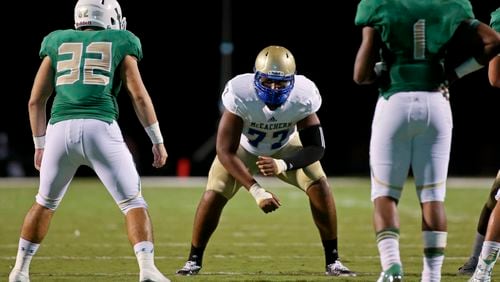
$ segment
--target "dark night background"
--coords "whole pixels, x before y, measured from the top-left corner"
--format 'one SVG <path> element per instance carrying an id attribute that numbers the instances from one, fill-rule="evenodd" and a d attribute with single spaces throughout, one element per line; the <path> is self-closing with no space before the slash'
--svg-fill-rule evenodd
<path id="1" fill-rule="evenodd" d="M 198 160 L 194 153 L 215 134 L 219 113 L 218 101 L 222 84 L 227 78 L 240 73 L 251 72 L 256 54 L 270 44 L 286 46 L 295 55 L 298 73 L 303 74 L 315 81 L 323 97 L 323 105 L 318 113 L 324 128 L 327 150 L 322 162 L 327 174 L 333 176 L 354 175 L 369 176 L 368 151 L 371 120 L 377 96 L 375 87 L 358 86 L 352 81 L 353 63 L 361 38 L 360 30 L 353 23 L 358 1 L 344 1 L 341 8 L 331 1 L 230 1 L 230 31 L 224 36 L 235 44 L 228 73 L 222 77 L 219 46 L 223 38 L 222 32 L 223 0 L 193 2 L 189 1 L 141 1 L 121 0 L 122 10 L 128 21 L 128 29 L 140 38 L 143 46 L 144 58 L 139 65 L 146 86 L 154 102 L 169 154 L 166 167 L 159 170 L 151 169 L 152 158 L 150 141 L 135 115 L 127 95 L 123 92 L 119 97 L 121 115 L 118 121 L 134 153 L 140 173 L 144 175 L 175 175 L 178 160 L 185 157 L 191 160 L 191 175 L 206 176 L 215 151 L 210 149 L 204 159 Z M 3 9 L 16 21 L 4 23 L 4 35 L 2 40 L 3 60 L 1 123 L 0 131 L 8 133 L 10 154 L 7 159 L 19 161 L 27 176 L 38 175 L 32 164 L 33 147 L 27 109 L 27 105 L 34 76 L 40 62 L 38 51 L 43 37 L 54 29 L 73 28 L 73 9 L 76 1 L 49 1 L 9 2 L 13 7 Z M 499 120 L 500 90 L 489 87 L 486 67 L 454 84 L 451 90 L 451 100 L 454 117 L 454 134 L 449 172 L 451 176 L 494 176 L 500 167 L 500 139 Z M 499 4 L 498 0 L 471 0 L 476 18 L 489 24 L 489 15 Z M 90 170 L 80 169 L 79 175 L 94 175 Z"/>

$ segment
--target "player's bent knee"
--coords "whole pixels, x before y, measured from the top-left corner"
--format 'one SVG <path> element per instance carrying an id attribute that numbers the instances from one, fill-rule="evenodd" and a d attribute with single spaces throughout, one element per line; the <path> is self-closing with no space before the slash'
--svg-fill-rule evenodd
<path id="1" fill-rule="evenodd" d="M 62 199 L 63 198 L 55 199 L 51 199 L 43 196 L 39 194 L 37 194 L 36 197 L 36 202 L 40 205 L 53 211 L 55 211 L 58 207 Z"/>
<path id="2" fill-rule="evenodd" d="M 147 209 L 148 207 L 147 203 L 146 202 L 143 197 L 136 197 L 131 199 L 123 201 L 117 204 L 122 212 L 122 213 L 126 215 L 131 209 L 138 208 L 143 208 Z"/>

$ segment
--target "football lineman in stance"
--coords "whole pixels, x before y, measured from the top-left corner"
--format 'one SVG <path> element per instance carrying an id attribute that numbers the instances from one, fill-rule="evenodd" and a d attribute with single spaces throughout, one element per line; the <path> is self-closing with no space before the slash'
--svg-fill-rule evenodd
<path id="1" fill-rule="evenodd" d="M 315 84 L 303 75 L 297 75 L 294 57 L 290 51 L 280 46 L 268 46 L 261 51 L 256 58 L 254 72 L 239 75 L 228 81 L 222 95 L 222 101 L 225 108 L 218 127 L 216 147 L 217 155 L 208 174 L 206 189 L 198 205 L 194 221 L 190 253 L 184 266 L 177 271 L 177 275 L 195 275 L 201 270 L 204 251 L 210 238 L 217 226 L 223 209 L 227 202 L 243 187 L 252 195 L 260 209 L 265 213 L 273 212 L 281 206 L 277 196 L 268 191 L 257 182 L 253 175 L 260 173 L 265 176 L 274 176 L 304 191 L 308 197 L 314 221 L 319 231 L 324 250 L 326 275 L 339 276 L 355 276 L 355 274 L 342 264 L 339 259 L 337 245 L 337 224 L 335 204 L 328 181 L 320 163 L 325 147 L 321 124 L 316 113 L 321 105 L 321 96 Z"/>

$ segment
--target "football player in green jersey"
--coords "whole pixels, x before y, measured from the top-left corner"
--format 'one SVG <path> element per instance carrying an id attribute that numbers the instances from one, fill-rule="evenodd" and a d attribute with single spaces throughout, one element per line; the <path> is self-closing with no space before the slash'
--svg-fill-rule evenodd
<path id="1" fill-rule="evenodd" d="M 477 231 L 473 245 L 472 252 L 467 262 L 458 269 L 459 274 L 470 275 L 474 274 L 472 281 L 487 281 L 491 280 L 491 270 L 495 263 L 500 247 L 500 226 L 497 219 L 500 218 L 500 208 L 498 202 L 500 195 L 499 191 L 500 187 L 500 169 L 491 188 L 488 199 L 484 205 L 479 218 L 477 227 Z M 500 56 L 498 55 L 489 62 L 488 76 L 490 84 L 494 87 L 500 88 Z M 499 33 L 500 31 L 500 8 L 497 9 L 491 13 L 491 19 L 490 26 Z M 479 260 L 481 262 L 478 267 Z"/>
<path id="2" fill-rule="evenodd" d="M 403 279 L 403 269 L 399 251 L 399 239 L 400 225 L 397 207 L 408 172 L 411 167 L 422 212 L 423 262 L 422 281 L 439 281 L 447 239 L 447 223 L 444 205 L 447 175 L 452 133 L 452 117 L 446 85 L 447 79 L 455 79 L 479 69 L 498 53 L 500 38 L 489 26 L 474 19 L 472 8 L 468 0 L 433 0 L 429 1 L 411 0 L 362 0 L 358 5 L 355 24 L 362 27 L 362 42 L 357 54 L 354 69 L 354 81 L 359 84 L 368 84 L 378 81 L 380 92 L 373 119 L 370 146 L 371 196 L 374 206 L 373 221 L 382 269 L 379 281 L 399 281 Z M 481 51 L 452 70 L 445 72 L 443 61 L 448 42 L 461 25 L 463 32 L 482 38 Z"/>
<path id="3" fill-rule="evenodd" d="M 129 241 L 133 247 L 140 268 L 139 281 L 170 281 L 155 267 L 152 227 L 147 205 L 141 193 L 140 179 L 131 154 L 123 138 L 117 122 L 118 115 L 117 96 L 123 83 L 130 97 L 137 116 L 152 141 L 153 167 L 162 167 L 166 162 L 167 154 L 152 101 L 142 81 L 137 62 L 142 56 L 140 41 L 135 35 L 125 29 L 125 21 L 117 0 L 79 0 L 74 8 L 75 30 L 57 30 L 46 36 L 41 45 L 40 54 L 42 61 L 34 81 L 29 104 L 29 117 L 35 145 L 34 165 L 40 172 L 40 182 L 36 200 L 26 216 L 23 223 L 15 265 L 9 276 L 9 281 L 29 281 L 29 265 L 47 232 L 53 215 L 65 194 L 78 167 L 85 165 L 94 170 L 125 216 Z M 46 103 L 54 91 L 55 95 L 48 125 L 46 121 Z"/>
<path id="4" fill-rule="evenodd" d="M 493 87 L 500 88 L 500 57 L 497 53 L 497 56 L 492 59 L 489 64 L 488 75 L 488 76 L 490 83 Z M 495 30 L 500 33 L 500 7 L 491 13 L 491 19 L 490 26 Z"/>

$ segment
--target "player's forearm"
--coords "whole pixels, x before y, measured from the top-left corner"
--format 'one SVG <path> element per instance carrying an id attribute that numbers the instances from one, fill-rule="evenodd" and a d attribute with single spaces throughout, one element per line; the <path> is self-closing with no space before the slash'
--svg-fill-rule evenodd
<path id="1" fill-rule="evenodd" d="M 133 106 L 136 114 L 143 127 L 147 127 L 157 122 L 157 118 L 154 107 L 150 98 L 149 95 L 141 95 L 133 98 Z"/>
<path id="2" fill-rule="evenodd" d="M 500 88 L 500 55 L 497 55 L 496 57 L 491 60 L 489 64 L 488 75 L 490 83 L 493 87 L 495 87 Z"/>
<path id="3" fill-rule="evenodd" d="M 354 82 L 360 85 L 373 84 L 376 80 L 377 76 L 374 70 L 375 63 L 377 58 L 376 37 L 377 34 L 374 28 L 370 27 L 364 27 L 362 31 L 363 36 L 361 45 L 356 56 L 354 68 L 354 72 L 353 77 Z"/>
<path id="4" fill-rule="evenodd" d="M 231 154 L 218 153 L 218 157 L 220 162 L 233 177 L 239 182 L 248 190 L 249 190 L 252 185 L 256 183 L 256 181 L 253 177 L 249 172 L 247 168 L 237 155 Z"/>
<path id="5" fill-rule="evenodd" d="M 323 133 L 322 126 L 318 124 L 311 126 L 299 131 L 300 138 L 303 145 L 302 149 L 287 157 L 283 159 L 287 165 L 287 170 L 303 168 L 319 160 L 323 157 L 325 148 L 325 143 Z"/>
<path id="6" fill-rule="evenodd" d="M 306 147 L 292 155 L 288 157 L 283 159 L 287 165 L 287 170 L 291 170 L 303 168 L 319 160 L 323 157 L 324 153 L 324 148 L 317 146 L 310 146 Z"/>
<path id="7" fill-rule="evenodd" d="M 32 131 L 32 135 L 35 136 L 44 136 L 46 131 L 46 110 L 45 103 L 41 104 L 42 103 L 33 103 L 30 99 L 29 108 L 29 114 L 30 126 Z"/>
<path id="8" fill-rule="evenodd" d="M 481 64 L 486 65 L 492 59 L 499 54 L 500 50 L 500 34 L 494 30 L 489 26 L 481 22 L 477 27 L 477 31 L 482 39 L 484 45 L 483 52 L 479 54 L 476 58 Z"/>
<path id="9" fill-rule="evenodd" d="M 28 106 L 29 118 L 33 136 L 44 136 L 46 129 L 46 105 L 49 98 L 53 92 L 53 82 L 54 74 L 51 65 L 51 61 L 49 57 L 45 57 L 42 62 L 39 68 L 34 81 L 31 91 L 30 100 L 29 98 Z"/>
<path id="10" fill-rule="evenodd" d="M 133 105 L 137 116 L 153 144 L 159 144 L 164 143 L 164 141 L 160 128 L 152 102 L 148 95 L 143 95 L 139 96 L 134 96 L 133 101 Z"/>

